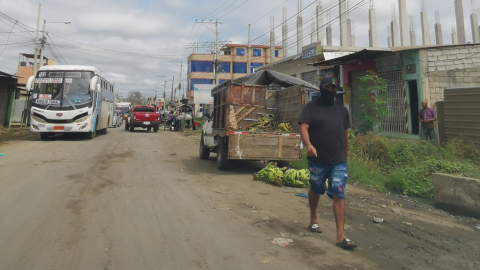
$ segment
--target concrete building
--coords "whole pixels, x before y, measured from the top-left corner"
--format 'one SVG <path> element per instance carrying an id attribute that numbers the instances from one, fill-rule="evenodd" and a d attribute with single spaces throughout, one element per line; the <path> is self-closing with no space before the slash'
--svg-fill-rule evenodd
<path id="1" fill-rule="evenodd" d="M 223 48 L 222 48 L 218 57 L 219 61 L 219 70 L 218 75 L 220 84 L 228 80 L 235 79 L 245 76 L 247 73 L 248 51 L 248 46 L 244 44 L 228 44 Z M 188 58 L 188 67 L 187 74 L 188 86 L 187 97 L 193 98 L 193 85 L 198 84 L 214 84 L 213 62 L 214 56 L 213 54 L 190 54 Z M 254 70 L 259 67 L 270 63 L 270 46 L 266 45 L 251 45 L 250 53 L 251 63 L 250 71 L 253 73 Z M 281 46 L 276 46 L 274 54 L 275 56 L 275 61 L 280 61 L 283 57 Z"/>
<path id="2" fill-rule="evenodd" d="M 11 116 L 14 102 L 17 92 L 17 77 L 0 71 L 0 126 L 7 125 Z"/>
<path id="3" fill-rule="evenodd" d="M 391 49 L 366 49 L 338 58 L 320 62 L 313 64 L 320 70 L 327 67 L 338 66 L 341 74 L 340 81 L 344 91 L 344 104 L 350 111 L 353 129 L 358 127 L 358 112 L 363 104 L 357 102 L 356 95 L 360 82 L 359 78 L 365 75 L 367 70 L 371 70 L 389 82 L 386 94 L 390 101 L 388 107 L 392 109 L 390 114 L 384 118 L 381 128 L 385 136 L 409 139 L 419 139 L 419 131 L 418 112 L 421 107 L 420 102 L 425 99 L 434 107 L 444 101 L 444 94 L 445 88 L 457 88 L 472 87 L 480 85 L 480 79 L 478 75 L 480 71 L 480 44 L 460 44 L 456 45 L 440 45 L 405 47 L 396 47 Z M 445 130 L 438 125 L 438 132 L 445 134 Z"/>
<path id="4" fill-rule="evenodd" d="M 34 54 L 20 53 L 20 59 L 17 70 L 18 82 L 19 87 L 25 86 L 27 81 L 30 76 L 34 75 L 33 72 L 33 64 Z M 54 59 L 49 59 L 45 57 L 43 59 L 43 65 L 54 65 L 55 63 Z"/>
<path id="5" fill-rule="evenodd" d="M 218 57 L 219 63 L 219 69 L 218 76 L 220 84 L 228 80 L 236 79 L 247 75 L 248 63 L 248 45 L 242 44 L 227 44 L 222 48 Z M 190 54 L 188 58 L 187 81 L 187 98 L 194 99 L 194 85 L 204 85 L 205 88 L 208 85 L 212 86 L 214 82 L 213 64 L 214 54 Z M 253 73 L 259 67 L 270 63 L 271 59 L 270 54 L 272 48 L 268 45 L 251 45 L 250 54 L 250 58 L 251 64 L 249 73 Z M 275 57 L 275 61 L 280 61 L 283 57 L 283 53 L 282 46 L 275 46 L 275 51 L 273 53 Z M 196 112 L 200 108 L 199 103 L 192 102 L 196 104 L 195 108 Z M 209 111 L 213 108 L 209 108 Z"/>

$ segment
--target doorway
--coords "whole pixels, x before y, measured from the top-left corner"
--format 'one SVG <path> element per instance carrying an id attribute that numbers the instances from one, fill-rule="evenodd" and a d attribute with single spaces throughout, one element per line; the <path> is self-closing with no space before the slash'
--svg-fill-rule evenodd
<path id="1" fill-rule="evenodd" d="M 419 107 L 419 100 L 418 95 L 417 80 L 412 80 L 414 81 L 408 81 L 409 92 L 411 119 L 410 118 L 412 129 L 412 134 L 414 135 L 418 135 L 419 133 L 419 123 L 418 119 Z"/>

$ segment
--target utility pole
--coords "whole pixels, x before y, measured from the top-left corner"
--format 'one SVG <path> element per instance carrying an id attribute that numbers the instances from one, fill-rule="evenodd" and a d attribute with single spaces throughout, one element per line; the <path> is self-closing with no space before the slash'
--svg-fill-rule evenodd
<path id="1" fill-rule="evenodd" d="M 210 24 L 215 24 L 215 31 L 214 31 L 207 27 L 209 29 L 213 32 L 215 33 L 216 39 L 214 46 L 214 51 L 213 49 L 214 56 L 213 67 L 214 81 L 215 85 L 218 85 L 219 81 L 218 72 L 219 60 L 218 62 L 219 46 L 219 34 L 218 25 L 222 23 L 218 22 L 218 19 L 216 19 L 215 22 L 206 22 L 202 21 L 198 22 L 195 23 Z"/>
<path id="2" fill-rule="evenodd" d="M 45 30 L 46 20 L 44 20 L 42 35 L 41 41 L 41 45 L 40 50 L 41 50 L 40 57 L 40 62 L 39 67 L 41 68 L 43 65 L 44 50 L 45 44 L 45 38 L 46 40 L 45 34 Z"/>
<path id="3" fill-rule="evenodd" d="M 218 52 L 219 54 L 218 47 L 219 36 L 218 27 L 218 20 L 217 18 L 215 23 L 216 27 L 216 35 L 215 48 L 215 52 L 214 57 L 215 55 L 214 71 L 215 69 L 214 73 L 215 85 L 217 85 L 219 84 L 218 69 L 219 62 L 218 61 Z"/>
<path id="4" fill-rule="evenodd" d="M 248 27 L 248 40 L 247 57 L 247 74 L 251 74 L 251 55 L 250 50 L 251 52 L 251 24 L 249 24 Z"/>
<path id="5" fill-rule="evenodd" d="M 173 60 L 169 62 L 174 63 L 180 63 L 181 68 L 180 69 L 180 79 L 178 87 L 179 91 L 179 98 L 180 100 L 180 95 L 183 95 L 183 97 L 181 98 L 186 97 L 186 93 L 187 92 L 183 93 L 182 88 L 182 76 L 183 66 L 183 62 L 179 60 Z"/>
<path id="6" fill-rule="evenodd" d="M 40 23 L 41 11 L 41 4 L 40 2 L 39 6 L 37 22 L 37 27 L 35 41 L 35 45 L 34 62 L 33 75 L 36 75 L 37 69 L 38 48 L 39 39 L 38 41 Z M 27 90 L 28 92 L 28 89 Z"/>
<path id="7" fill-rule="evenodd" d="M 174 100 L 174 77 L 173 75 L 172 84 L 171 99 L 171 104 Z"/>
<path id="8" fill-rule="evenodd" d="M 159 109 L 158 108 L 157 95 L 158 82 L 155 86 L 155 102 L 154 100 L 155 108 Z"/>
<path id="9" fill-rule="evenodd" d="M 168 108 L 166 106 L 166 86 L 167 82 L 165 79 L 164 84 L 164 90 L 163 95 L 164 99 L 163 103 L 164 101 L 164 108 Z"/>

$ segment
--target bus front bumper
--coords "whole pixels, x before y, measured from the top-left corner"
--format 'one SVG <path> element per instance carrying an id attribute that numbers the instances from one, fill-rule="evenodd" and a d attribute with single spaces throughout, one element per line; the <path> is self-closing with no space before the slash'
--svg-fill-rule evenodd
<path id="1" fill-rule="evenodd" d="M 80 123 L 62 124 L 41 123 L 36 121 L 33 119 L 31 119 L 30 130 L 32 132 L 38 133 L 43 132 L 59 133 L 72 132 L 92 132 L 92 127 L 89 123 L 83 122 Z"/>

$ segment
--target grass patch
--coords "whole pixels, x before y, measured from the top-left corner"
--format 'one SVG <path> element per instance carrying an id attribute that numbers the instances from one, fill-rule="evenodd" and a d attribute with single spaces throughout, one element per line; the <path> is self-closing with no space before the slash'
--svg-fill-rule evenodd
<path id="1" fill-rule="evenodd" d="M 375 133 L 353 135 L 350 141 L 349 175 L 358 182 L 376 187 L 380 189 L 388 188 L 406 195 L 428 198 L 433 197 L 433 173 L 444 173 L 470 177 L 480 177 L 480 169 L 479 147 L 473 144 L 457 141 L 448 142 L 444 147 L 436 148 L 428 141 L 408 141 L 387 139 Z"/>
<path id="2" fill-rule="evenodd" d="M 348 172 L 350 184 L 355 182 L 381 190 L 390 190 L 407 195 L 428 198 L 433 198 L 433 173 L 443 173 L 475 178 L 480 178 L 480 147 L 472 143 L 468 143 L 458 140 L 450 141 L 438 149 L 429 142 L 423 141 L 410 141 L 391 139 L 387 139 L 376 133 L 350 135 L 349 146 Z M 290 162 L 295 169 L 308 169 L 306 150 L 304 148 L 302 160 Z"/>

